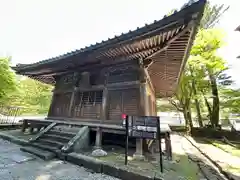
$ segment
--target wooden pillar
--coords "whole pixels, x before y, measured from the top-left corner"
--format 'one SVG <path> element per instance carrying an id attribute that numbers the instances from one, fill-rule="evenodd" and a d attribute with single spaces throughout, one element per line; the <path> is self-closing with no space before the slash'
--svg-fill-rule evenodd
<path id="1" fill-rule="evenodd" d="M 99 127 L 98 126 L 96 133 L 95 150 L 96 149 L 101 149 L 102 145 L 102 129 Z"/>
<path id="2" fill-rule="evenodd" d="M 170 133 L 168 132 L 169 133 L 165 133 L 165 144 L 166 152 L 168 160 L 172 160 L 172 149 L 171 142 Z"/>
<path id="3" fill-rule="evenodd" d="M 139 97 L 140 101 L 140 110 L 139 114 L 143 116 L 147 115 L 147 108 L 148 108 L 146 103 L 147 101 L 148 96 L 147 95 L 147 77 L 145 71 L 145 69 L 141 61 L 140 64 L 139 70 L 140 86 L 140 99 Z"/>
<path id="4" fill-rule="evenodd" d="M 74 72 L 73 77 L 73 85 L 74 83 L 73 88 L 73 90 L 71 96 L 69 105 L 68 114 L 69 117 L 73 117 L 73 114 L 72 114 L 74 106 L 74 102 L 75 102 L 74 100 L 76 95 L 77 89 L 79 82 L 79 77 L 80 79 L 79 74 L 78 72 Z"/>
<path id="5" fill-rule="evenodd" d="M 107 119 L 108 113 L 108 97 L 109 99 L 108 94 L 108 90 L 106 86 L 103 90 L 102 100 L 101 113 L 101 121 L 103 121 Z"/>
<path id="6" fill-rule="evenodd" d="M 25 131 L 28 127 L 28 121 L 24 119 L 23 121 L 22 128 L 22 132 L 26 132 Z"/>
<path id="7" fill-rule="evenodd" d="M 54 103 L 55 93 L 53 89 L 52 99 L 51 100 L 50 107 L 49 108 L 47 117 L 48 117 L 52 116 L 54 105 Z"/>
<path id="8" fill-rule="evenodd" d="M 146 86 L 147 84 L 145 70 L 143 65 L 141 61 L 139 63 L 140 67 L 139 68 L 139 80 L 140 78 L 139 97 L 140 95 L 139 100 L 140 101 L 139 104 L 140 104 L 139 108 L 139 115 L 143 116 L 147 115 L 147 107 L 148 109 L 146 102 L 148 101 L 146 101 L 148 97 L 147 95 Z M 144 139 L 136 139 L 136 152 L 134 154 L 134 158 L 140 159 L 144 159 L 143 152 L 144 143 L 146 143 Z"/>
<path id="9" fill-rule="evenodd" d="M 75 94 L 77 87 L 74 87 L 73 91 L 72 92 L 69 105 L 68 114 L 69 117 L 72 117 L 72 111 L 74 103 L 75 96 L 76 92 Z"/>

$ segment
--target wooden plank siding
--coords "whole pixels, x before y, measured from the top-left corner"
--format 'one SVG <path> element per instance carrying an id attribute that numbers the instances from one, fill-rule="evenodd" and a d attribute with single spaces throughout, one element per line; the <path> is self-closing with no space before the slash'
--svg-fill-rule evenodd
<path id="1" fill-rule="evenodd" d="M 139 89 L 135 88 L 131 88 L 133 89 L 117 90 L 115 90 L 109 91 L 109 110 L 108 119 L 113 120 L 121 120 L 121 116 L 124 112 L 124 114 L 133 115 L 138 115 L 139 111 Z"/>
<path id="2" fill-rule="evenodd" d="M 52 117 L 68 117 L 76 119 L 100 119 L 104 120 L 108 119 L 113 120 L 120 120 L 122 113 L 137 115 L 139 112 L 139 102 L 140 92 L 137 83 L 139 79 L 139 68 L 138 61 L 134 61 L 130 63 L 120 63 L 109 67 L 104 67 L 101 69 L 90 69 L 87 71 L 82 72 L 65 74 L 57 78 L 56 81 L 55 93 L 49 116 Z M 62 104 L 62 99 L 66 93 L 68 98 Z M 96 88 L 97 86 L 102 88 Z"/>

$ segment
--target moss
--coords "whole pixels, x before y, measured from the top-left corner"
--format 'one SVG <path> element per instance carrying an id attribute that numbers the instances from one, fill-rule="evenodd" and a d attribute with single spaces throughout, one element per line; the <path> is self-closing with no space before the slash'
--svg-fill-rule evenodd
<path id="1" fill-rule="evenodd" d="M 240 149 L 239 149 L 227 144 L 225 144 L 220 141 L 218 141 L 216 140 L 212 142 L 213 145 L 221 149 L 226 152 L 238 157 L 240 157 Z"/>
<path id="2" fill-rule="evenodd" d="M 178 179 L 179 176 L 183 177 L 190 180 L 198 180 L 201 175 L 198 168 L 197 164 L 188 159 L 188 157 L 183 155 L 173 154 L 173 161 L 171 162 L 167 160 L 163 160 L 164 174 L 160 173 L 160 166 L 158 161 L 151 161 L 143 160 L 145 161 L 134 160 L 131 156 L 127 158 L 129 159 L 128 164 L 128 168 L 129 168 L 140 173 L 149 174 L 154 174 L 160 177 L 164 177 L 164 179 Z M 124 154 L 113 153 L 109 153 L 108 155 L 104 157 L 100 157 L 99 159 L 113 163 L 117 165 L 122 166 L 124 165 Z"/>

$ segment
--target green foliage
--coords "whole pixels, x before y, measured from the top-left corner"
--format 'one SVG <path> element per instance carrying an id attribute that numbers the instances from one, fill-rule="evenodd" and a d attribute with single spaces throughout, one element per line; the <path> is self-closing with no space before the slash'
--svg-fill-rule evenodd
<path id="1" fill-rule="evenodd" d="M 1 103 L 5 102 L 5 98 L 8 93 L 10 93 L 16 89 L 16 81 L 14 72 L 13 72 L 9 66 L 10 62 L 10 58 L 0 58 L 0 103 Z"/>
<path id="2" fill-rule="evenodd" d="M 227 114 L 232 113 L 240 113 L 240 89 L 235 90 L 233 89 L 221 89 L 221 99 L 222 99 L 221 103 L 221 107 L 224 108 L 224 109 Z"/>
<path id="3" fill-rule="evenodd" d="M 48 111 L 50 104 L 52 94 L 51 89 L 52 91 L 52 86 L 45 84 L 42 83 L 32 79 L 24 77 L 21 77 L 18 83 L 16 91 L 13 92 L 8 95 L 7 100 L 8 104 L 14 106 L 19 106 L 23 107 L 23 110 L 22 110 L 24 114 L 33 114 L 31 115 L 38 114 L 46 114 Z"/>
<path id="4" fill-rule="evenodd" d="M 196 110 L 198 117 L 197 119 L 201 118 L 200 125 L 202 121 L 201 113 L 208 112 L 208 116 L 213 125 L 218 124 L 219 118 L 219 107 L 218 86 L 221 84 L 216 82 L 221 81 L 222 86 L 228 82 L 227 84 L 231 84 L 231 78 L 224 73 L 228 68 L 225 60 L 217 55 L 217 50 L 223 45 L 223 41 L 222 41 L 224 34 L 221 30 L 217 29 L 201 29 L 198 33 L 191 51 L 190 56 L 183 75 L 180 82 L 178 90 L 175 96 L 170 102 L 180 111 L 186 114 L 186 110 L 191 121 L 192 110 Z M 214 119 L 216 121 L 211 121 Z"/>

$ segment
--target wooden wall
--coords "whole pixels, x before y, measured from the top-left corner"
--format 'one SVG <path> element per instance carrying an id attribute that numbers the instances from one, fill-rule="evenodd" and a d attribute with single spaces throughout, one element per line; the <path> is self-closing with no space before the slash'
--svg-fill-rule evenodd
<path id="1" fill-rule="evenodd" d="M 49 116 L 60 117 L 64 117 L 94 119 L 101 119 L 101 118 L 113 120 L 121 120 L 122 113 L 130 115 L 139 115 L 140 111 L 140 98 L 141 100 L 140 81 L 139 64 L 134 61 L 130 63 L 124 63 L 96 69 L 89 69 L 89 71 L 81 72 L 74 72 L 60 76 L 56 78 L 56 84 L 52 104 L 49 112 Z M 146 91 L 149 99 L 148 106 L 150 112 L 149 115 L 155 115 L 155 97 L 153 91 L 150 89 L 148 84 L 146 84 Z M 104 108 L 102 107 L 105 102 Z"/>

